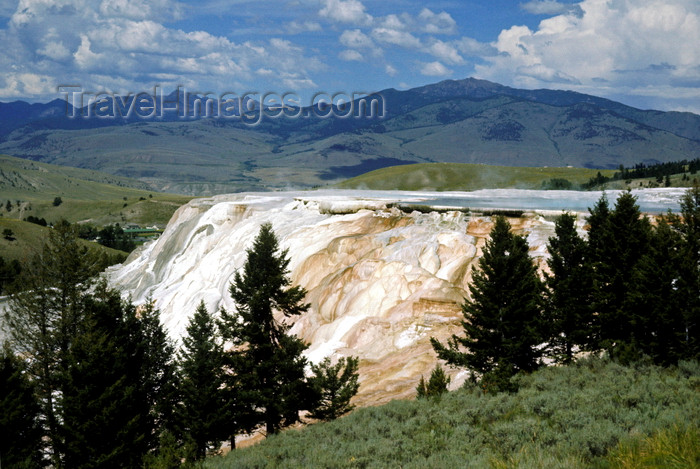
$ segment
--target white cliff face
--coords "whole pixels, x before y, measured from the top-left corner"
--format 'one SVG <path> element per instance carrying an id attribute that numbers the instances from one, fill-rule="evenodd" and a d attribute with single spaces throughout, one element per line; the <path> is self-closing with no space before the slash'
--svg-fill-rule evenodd
<path id="1" fill-rule="evenodd" d="M 432 336 L 444 342 L 453 333 L 461 334 L 461 308 L 472 271 L 492 226 L 491 219 L 454 211 L 422 213 L 389 208 L 393 202 L 419 201 L 424 194 L 336 192 L 310 192 L 227 195 L 195 200 L 177 210 L 162 236 L 133 254 L 125 264 L 109 271 L 110 283 L 128 293 L 137 304 L 151 297 L 155 300 L 165 326 L 172 338 L 180 337 L 201 299 L 211 311 L 235 308 L 227 291 L 235 273 L 241 268 L 261 224 L 270 221 L 282 247 L 289 250 L 292 282 L 308 289 L 309 312 L 293 320 L 292 332 L 311 344 L 306 356 L 315 363 L 327 356 L 359 356 L 361 388 L 356 400 L 357 405 L 369 405 L 412 396 L 421 374 L 427 377 L 437 361 L 429 341 Z M 516 233 L 527 235 L 532 255 L 542 267 L 548 238 L 553 235 L 553 214 L 527 212 L 522 217 L 509 219 Z M 458 386 L 466 375 L 452 369 L 453 387 Z"/>

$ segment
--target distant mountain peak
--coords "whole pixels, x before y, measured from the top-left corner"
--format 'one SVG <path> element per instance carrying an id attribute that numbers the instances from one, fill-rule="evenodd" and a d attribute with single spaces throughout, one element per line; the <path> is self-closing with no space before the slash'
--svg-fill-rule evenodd
<path id="1" fill-rule="evenodd" d="M 471 77 L 465 79 L 455 80 L 445 80 L 437 83 L 415 88 L 411 90 L 415 92 L 441 98 L 460 97 L 485 98 L 501 93 L 506 87 L 502 85 L 485 80 Z"/>

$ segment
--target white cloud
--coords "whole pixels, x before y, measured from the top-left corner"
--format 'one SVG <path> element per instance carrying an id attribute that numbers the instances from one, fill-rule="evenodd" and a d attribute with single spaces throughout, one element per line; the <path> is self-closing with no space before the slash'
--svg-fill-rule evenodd
<path id="1" fill-rule="evenodd" d="M 162 21 L 171 21 L 183 17 L 183 6 L 178 2 L 170 0 L 102 0 L 98 8 L 99 14 L 103 17 L 120 17 L 135 20 L 151 19 L 158 18 Z"/>
<path id="2" fill-rule="evenodd" d="M 52 42 L 48 41 L 45 46 L 37 51 L 38 54 L 45 56 L 53 60 L 60 61 L 67 59 L 71 56 L 70 51 L 64 46 L 62 42 Z"/>
<path id="3" fill-rule="evenodd" d="M 53 77 L 30 73 L 16 73 L 10 72 L 3 75 L 0 79 L 0 96 L 20 98 L 29 96 L 44 95 L 51 93 L 55 93 L 56 89 L 56 84 Z"/>
<path id="4" fill-rule="evenodd" d="M 449 64 L 456 65 L 460 65 L 464 63 L 464 59 L 460 55 L 457 50 L 453 45 L 443 42 L 439 40 L 435 40 L 427 49 L 428 52 L 435 57 Z"/>
<path id="5" fill-rule="evenodd" d="M 409 32 L 382 27 L 374 28 L 371 33 L 372 37 L 377 41 L 381 43 L 395 45 L 410 49 L 416 49 L 421 47 L 421 41 Z"/>
<path id="6" fill-rule="evenodd" d="M 5 29 L 0 29 L 0 66 L 5 72 L 5 85 L 0 85 L 0 96 L 4 97 L 24 93 L 26 98 L 39 89 L 45 95 L 48 82 L 80 84 L 85 89 L 124 92 L 145 89 L 159 82 L 165 89 L 181 84 L 226 89 L 242 80 L 250 82 L 255 77 L 264 77 L 269 86 L 295 83 L 308 88 L 312 82 L 310 74 L 325 67 L 319 59 L 309 55 L 304 48 L 290 41 L 277 38 L 236 43 L 225 37 L 198 30 L 188 32 L 166 26 L 163 21 L 175 19 L 182 14 L 183 5 L 175 0 L 21 0 Z M 297 23 L 297 28 L 313 30 L 321 26 L 311 22 Z M 55 97 L 56 86 L 47 93 Z M 19 79 L 27 79 L 26 85 L 20 84 Z M 273 73 L 259 73 L 268 69 Z"/>
<path id="7" fill-rule="evenodd" d="M 81 44 L 78 49 L 74 54 L 74 58 L 78 66 L 83 69 L 90 69 L 100 61 L 100 55 L 95 53 L 91 49 L 91 41 L 86 35 L 82 34 L 81 37 Z"/>
<path id="8" fill-rule="evenodd" d="M 409 24 L 413 22 L 409 15 L 405 14 L 401 16 L 404 18 L 401 18 L 395 14 L 390 14 L 383 18 L 377 26 L 382 28 L 405 31 L 409 29 Z"/>
<path id="9" fill-rule="evenodd" d="M 353 50 L 347 49 L 349 50 L 344 50 L 339 53 L 339 58 L 340 58 L 345 61 L 364 61 L 364 59 L 363 55 L 359 52 L 355 50 Z"/>
<path id="10" fill-rule="evenodd" d="M 298 34 L 306 32 L 315 32 L 323 30 L 319 23 L 311 21 L 305 21 L 301 22 L 293 21 L 288 23 L 286 27 L 287 32 L 291 34 Z"/>
<path id="11" fill-rule="evenodd" d="M 292 90 L 317 88 L 315 87 L 319 86 L 311 79 L 307 77 L 303 76 L 299 74 L 286 72 L 282 74 L 282 81 L 283 85 Z"/>
<path id="12" fill-rule="evenodd" d="M 534 31 L 522 26 L 515 26 L 502 31 L 493 45 L 498 51 L 499 55 L 483 56 L 486 63 L 475 66 L 478 77 L 516 86 L 539 87 L 554 83 L 583 92 L 615 96 L 640 94 L 640 88 L 649 93 L 669 85 L 689 89 L 700 108 L 700 47 L 694 46 L 700 43 L 700 3 L 695 0 L 584 0 L 579 5 L 583 13 L 579 16 L 566 13 L 543 20 Z"/>
<path id="13" fill-rule="evenodd" d="M 398 74 L 398 70 L 393 66 L 390 64 L 386 64 L 385 69 L 385 73 L 390 76 L 395 76 Z"/>
<path id="14" fill-rule="evenodd" d="M 423 75 L 428 76 L 440 77 L 445 76 L 452 74 L 452 70 L 446 68 L 443 64 L 438 61 L 433 61 L 435 62 L 425 63 L 421 65 L 420 73 Z"/>
<path id="15" fill-rule="evenodd" d="M 337 22 L 364 25 L 371 23 L 374 18 L 365 12 L 365 6 L 358 0 L 323 0 L 324 7 L 319 11 L 319 15 Z"/>
<path id="16" fill-rule="evenodd" d="M 457 26 L 456 22 L 451 16 L 451 15 L 443 11 L 437 14 L 426 8 L 424 8 L 417 17 L 422 25 L 422 30 L 431 34 L 452 34 L 456 32 Z"/>
<path id="17" fill-rule="evenodd" d="M 360 29 L 355 29 L 353 30 L 347 30 L 342 33 L 340 37 L 340 43 L 345 46 L 351 48 L 359 49 L 366 48 L 372 48 L 376 47 L 376 46 L 372 39 L 361 31 Z"/>
<path id="18" fill-rule="evenodd" d="M 359 54 L 360 50 L 368 52 L 374 57 L 380 57 L 384 51 L 367 35 L 357 28 L 353 30 L 347 30 L 342 33 L 339 39 L 340 43 L 347 48 L 352 49 Z M 345 51 L 346 57 L 349 52 Z"/>

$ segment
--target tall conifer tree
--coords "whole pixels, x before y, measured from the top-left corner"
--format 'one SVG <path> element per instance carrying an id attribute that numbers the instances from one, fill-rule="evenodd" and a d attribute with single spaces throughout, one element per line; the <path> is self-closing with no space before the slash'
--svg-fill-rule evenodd
<path id="1" fill-rule="evenodd" d="M 637 263 L 633 272 L 629 305 L 632 316 L 630 326 L 634 332 L 635 347 L 642 353 L 650 357 L 657 363 L 665 365 L 673 364 L 684 357 L 684 349 L 685 329 L 684 314 L 687 309 L 687 303 L 683 291 L 677 287 L 682 276 L 683 246 L 680 234 L 672 229 L 665 219 L 661 219 L 653 230 L 648 251 Z"/>
<path id="2" fill-rule="evenodd" d="M 141 414 L 136 387 L 138 383 L 129 367 L 135 365 L 128 357 L 134 351 L 130 345 L 125 306 L 117 292 L 108 290 L 104 285 L 100 285 L 96 294 L 85 298 L 85 316 L 80 332 L 73 340 L 66 359 L 65 383 L 60 399 L 62 422 L 61 430 L 65 444 L 64 466 L 73 468 L 114 467 L 121 465 L 139 466 L 146 450 L 142 444 L 151 428 L 144 428 L 145 416 Z"/>
<path id="3" fill-rule="evenodd" d="M 588 221 L 590 225 L 589 238 L 589 245 L 594 274 L 594 288 L 593 305 L 595 313 L 595 331 L 599 346 L 607 350 L 615 358 L 632 359 L 636 356 L 633 320 L 634 313 L 630 294 L 634 287 L 632 283 L 633 273 L 639 260 L 648 252 L 651 229 L 650 223 L 641 213 L 633 195 L 628 190 L 618 197 L 613 211 L 608 212 L 605 195 L 591 211 Z"/>
<path id="4" fill-rule="evenodd" d="M 179 352 L 178 366 L 179 370 L 181 402 L 178 413 L 179 426 L 194 447 L 193 460 L 202 460 L 206 455 L 206 450 L 209 445 L 216 445 L 230 436 L 228 425 L 230 416 L 225 412 L 229 406 L 227 402 L 227 394 L 224 388 L 224 375 L 223 348 L 219 340 L 215 321 L 202 301 L 187 325 L 187 334 L 182 339 L 183 344 Z"/>
<path id="5" fill-rule="evenodd" d="M 6 344 L 0 346 L 0 467 L 6 467 L 35 468 L 42 467 L 42 435 L 39 419 L 40 406 L 36 399 L 34 386 L 25 373 L 26 363 L 14 354 Z"/>
<path id="6" fill-rule="evenodd" d="M 524 237 L 515 235 L 510 231 L 510 225 L 504 217 L 495 217 L 495 223 L 478 264 L 480 268 L 474 272 L 469 289 L 472 297 L 462 305 L 464 337 L 453 335 L 446 346 L 432 337 L 431 342 L 439 358 L 454 366 L 463 366 L 483 376 L 484 383 L 493 383 L 496 389 L 510 389 L 509 378 L 520 371 L 530 372 L 539 367 L 542 353 L 537 346 L 545 340 L 541 300 L 542 285 L 537 274 L 537 270 L 530 257 L 528 244 Z"/>
<path id="7" fill-rule="evenodd" d="M 79 468 L 142 467 L 146 456 L 158 449 L 160 435 L 170 423 L 166 409 L 172 407 L 171 393 L 174 380 L 172 367 L 173 351 L 160 324 L 157 311 L 150 303 L 138 310 L 131 303 L 122 301 L 119 292 L 110 289 L 101 282 L 94 292 L 85 297 L 85 319 L 80 332 L 73 340 L 66 361 L 66 377 L 61 398 L 62 432 L 65 445 L 64 467 Z"/>
<path id="8" fill-rule="evenodd" d="M 66 370 L 66 358 L 72 341 L 77 334 L 84 318 L 83 297 L 92 284 L 92 279 L 99 269 L 99 260 L 95 253 L 77 242 L 77 230 L 66 222 L 59 222 L 49 234 L 49 239 L 23 270 L 18 280 L 23 290 L 13 295 L 3 321 L 12 349 L 19 353 L 33 358 L 26 370 L 36 386 L 42 412 L 42 421 L 54 465 L 60 466 L 64 449 L 61 431 L 60 409 L 54 399 L 61 394 Z"/>
<path id="9" fill-rule="evenodd" d="M 308 346 L 297 338 L 288 334 L 290 326 L 282 319 L 302 314 L 310 306 L 303 302 L 306 292 L 303 288 L 291 285 L 288 275 L 288 250 L 279 250 L 279 244 L 270 224 L 264 224 L 250 249 L 242 272 L 237 273 L 229 290 L 236 306 L 236 312 L 221 311 L 221 329 L 223 338 L 231 342 L 233 349 L 227 353 L 229 366 L 233 373 L 239 401 L 236 426 L 251 430 L 259 424 L 264 424 L 267 434 L 274 434 L 284 427 L 299 421 L 299 411 L 309 408 L 311 395 L 304 374 L 306 360 L 301 354 Z"/>
<path id="10" fill-rule="evenodd" d="M 577 233 L 575 224 L 576 216 L 566 213 L 557 218 L 555 225 L 555 237 L 550 238 L 547 247 L 550 257 L 547 262 L 552 274 L 546 275 L 547 296 L 546 296 L 547 314 L 551 328 L 550 350 L 557 361 L 567 363 L 572 361 L 574 348 L 585 349 L 591 344 L 592 314 L 590 303 L 592 292 L 592 271 L 588 256 L 588 248 L 585 241 Z"/>

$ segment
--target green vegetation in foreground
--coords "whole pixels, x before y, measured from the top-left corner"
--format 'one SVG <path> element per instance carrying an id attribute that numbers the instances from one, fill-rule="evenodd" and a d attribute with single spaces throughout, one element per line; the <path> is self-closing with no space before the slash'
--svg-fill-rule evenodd
<path id="1" fill-rule="evenodd" d="M 615 171 L 565 167 L 516 167 L 453 163 L 426 163 L 422 164 L 404 165 L 379 169 L 339 183 L 335 187 L 347 189 L 402 190 L 427 190 L 450 191 L 454 190 L 467 191 L 482 189 L 508 188 L 529 189 L 541 189 L 552 180 L 566 180 L 576 187 L 585 183 L 600 172 L 604 176 L 612 177 Z"/>
<path id="2" fill-rule="evenodd" d="M 51 224 L 63 219 L 72 222 L 89 222 L 98 226 L 117 223 L 128 223 L 165 225 L 177 208 L 193 198 L 188 196 L 160 193 L 148 190 L 146 185 L 136 180 L 114 176 L 94 171 L 36 162 L 0 154 L 0 212 L 3 218 L 23 219 L 30 216 L 43 218 Z M 59 196 L 62 202 L 54 206 L 54 201 Z M 11 211 L 6 209 L 9 200 Z"/>
<path id="3" fill-rule="evenodd" d="M 477 387 L 469 386 L 435 399 L 421 399 L 413 401 L 394 401 L 382 407 L 360 409 L 336 421 L 310 426 L 298 431 L 287 431 L 269 438 L 256 446 L 234 451 L 225 457 L 214 457 L 206 460 L 206 468 L 421 468 L 467 467 L 472 468 L 547 468 L 700 467 L 700 461 L 700 365 L 696 362 L 683 362 L 676 368 L 663 368 L 651 365 L 622 366 L 603 359 L 590 358 L 568 366 L 546 368 L 527 376 L 519 377 L 519 391 L 514 394 L 485 394 Z M 625 465 L 630 461 L 640 461 L 643 457 L 655 462 L 648 466 Z"/>

